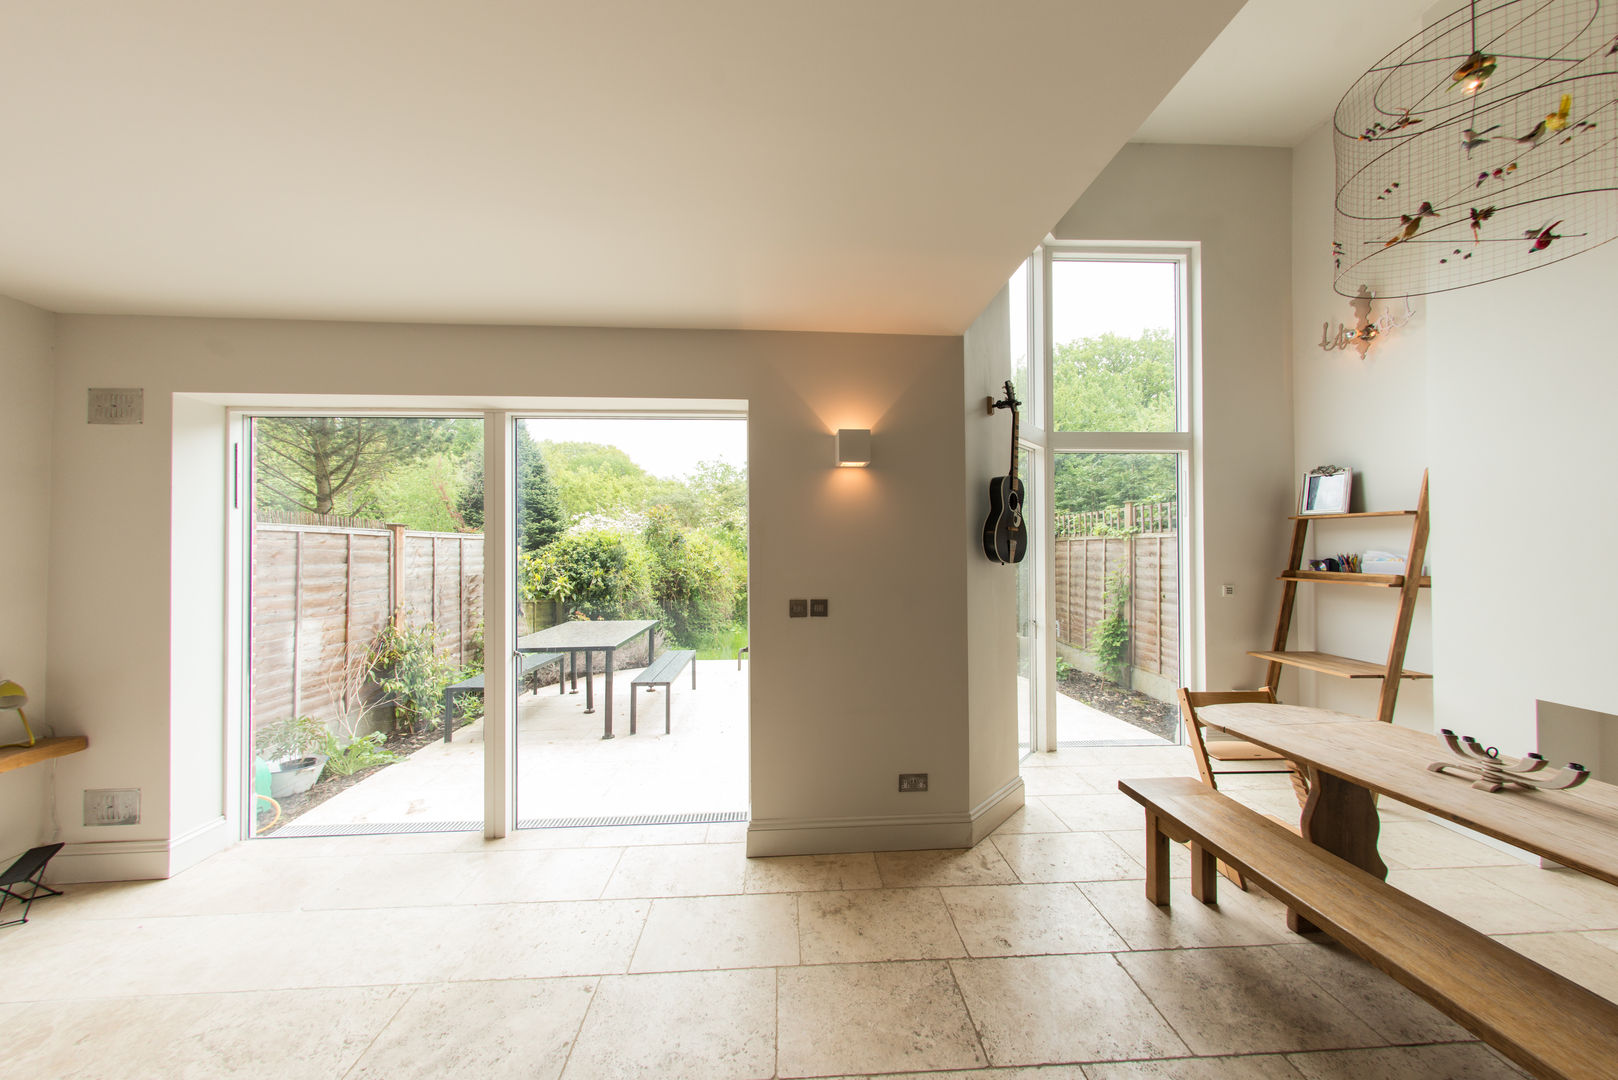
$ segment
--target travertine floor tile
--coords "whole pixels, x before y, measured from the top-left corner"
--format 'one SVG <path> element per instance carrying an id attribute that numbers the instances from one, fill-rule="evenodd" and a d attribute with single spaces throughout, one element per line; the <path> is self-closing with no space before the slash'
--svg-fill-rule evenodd
<path id="1" fill-rule="evenodd" d="M 1288 1055 L 1287 1060 L 1308 1080 L 1523 1080 L 1524 1074 L 1477 1043 L 1418 1047 L 1404 1047 Z"/>
<path id="2" fill-rule="evenodd" d="M 656 1077 L 660 1080 L 760 1080 L 774 1075 L 776 1012 L 775 972 L 769 969 L 632 975 L 602 978 L 563 1073 L 565 1080 L 596 1080 Z"/>
<path id="3" fill-rule="evenodd" d="M 1473 1040 L 1473 1036 L 1418 996 L 1335 942 L 1303 942 L 1277 947 L 1277 952 L 1374 1030 L 1384 1043 L 1411 1044 Z"/>
<path id="4" fill-rule="evenodd" d="M 955 961 L 951 964 L 990 1063 L 999 1066 L 1178 1056 L 1187 1055 L 1188 1049 L 1110 953 Z"/>
<path id="5" fill-rule="evenodd" d="M 1086 1080 L 1299 1080 L 1300 1074 L 1280 1055 L 1241 1056 L 1093 1064 L 1084 1067 Z"/>
<path id="6" fill-rule="evenodd" d="M 744 845 L 689 845 L 629 847 L 625 849 L 603 893 L 605 897 L 657 897 L 742 893 L 746 867 Z"/>
<path id="7" fill-rule="evenodd" d="M 937 888 L 870 890 L 801 894 L 797 897 L 802 961 L 806 964 L 848 963 L 945 958 L 965 955 L 965 950 Z"/>
<path id="8" fill-rule="evenodd" d="M 1575 922 L 1579 929 L 1592 930 L 1618 929 L 1618 887 L 1570 869 L 1545 869 L 1519 863 L 1511 866 L 1479 868 L 1473 871 L 1475 875 Z"/>
<path id="9" fill-rule="evenodd" d="M 1068 883 L 1049 884 L 955 887 L 940 890 L 969 956 L 973 957 L 1111 951 L 1128 948 L 1076 885 Z"/>
<path id="10" fill-rule="evenodd" d="M 1016 882 L 1017 878 L 993 842 L 985 841 L 970 849 L 876 852 L 875 857 L 883 885 L 892 888 L 927 886 L 996 884 Z"/>
<path id="11" fill-rule="evenodd" d="M 643 926 L 651 902 L 641 900 L 469 906 L 441 909 L 440 918 L 449 925 L 438 930 L 453 961 L 441 965 L 432 976 L 414 981 L 540 978 L 625 972 Z"/>
<path id="12" fill-rule="evenodd" d="M 1516 856 L 1430 821 L 1410 821 L 1390 820 L 1382 823 L 1377 847 L 1385 859 L 1395 859 L 1400 865 L 1415 868 L 1477 867 L 1492 866 L 1524 866 L 1523 861 Z"/>
<path id="13" fill-rule="evenodd" d="M 1606 945 L 1600 933 L 1557 932 L 1559 933 L 1502 935 L 1498 940 L 1540 964 L 1618 1003 L 1618 933 L 1608 932 Z"/>
<path id="14" fill-rule="evenodd" d="M 991 841 L 1000 851 L 1020 881 L 1025 883 L 1095 881 L 1144 878 L 1142 865 L 1104 833 L 1075 833 L 995 836 Z"/>
<path id="15" fill-rule="evenodd" d="M 479 856 L 476 863 L 466 869 L 464 889 L 454 898 L 458 904 L 503 903 L 593 899 L 600 896 L 620 859 L 620 849 L 591 849 L 529 850 Z"/>
<path id="16" fill-rule="evenodd" d="M 407 1076 L 429 1076 L 446 1080 L 555 1080 L 560 1074 L 597 983 L 587 978 L 438 984 L 418 987 L 343 1080 L 392 1080 Z"/>
<path id="17" fill-rule="evenodd" d="M 1062 766 L 1052 766 L 1025 770 L 1022 774 L 1027 795 L 1040 797 L 1065 794 L 1095 794 L 1105 790 L 1116 790 L 1115 784 L 1109 783 L 1099 786 L 1086 771 L 1078 767 Z"/>
<path id="18" fill-rule="evenodd" d="M 1579 919 L 1568 917 L 1532 900 L 1507 893 L 1486 875 L 1487 869 L 1453 868 L 1389 871 L 1389 884 L 1487 934 L 1584 929 Z"/>
<path id="19" fill-rule="evenodd" d="M 912 1070 L 973 1069 L 987 1064 L 950 969 L 943 961 L 811 966 L 779 971 L 778 1075 L 782 1077 L 828 1076 L 843 1073 L 886 1073 Z"/>
<path id="20" fill-rule="evenodd" d="M 1158 907 L 1146 899 L 1142 881 L 1080 884 L 1080 889 L 1132 949 L 1187 948 L 1292 943 L 1298 938 L 1285 927 L 1285 907 L 1253 887 L 1244 893 L 1222 877 L 1218 887 L 1219 905 L 1210 907 L 1195 901 L 1181 881 L 1172 886 L 1173 902 L 1169 907 Z"/>
<path id="21" fill-rule="evenodd" d="M 1383 1041 L 1374 1031 L 1351 1014 L 1327 992 L 1269 948 L 1230 948 L 1123 953 L 1117 958 L 1193 1051 L 1200 1055 L 1255 1053 L 1380 1045 Z"/>
<path id="22" fill-rule="evenodd" d="M 1049 809 L 1044 800 L 1039 797 L 1029 796 L 1022 807 L 998 827 L 992 835 L 1003 835 L 1025 833 L 1063 832 L 1068 830 L 1062 819 Z"/>
<path id="23" fill-rule="evenodd" d="M 756 893 L 826 891 L 880 888 L 882 883 L 873 853 L 864 853 L 756 858 L 747 860 L 744 887 L 746 892 Z"/>
<path id="24" fill-rule="evenodd" d="M 212 1080 L 226 1076 L 248 1076 L 270 1068 L 278 1079 L 322 1080 L 343 1075 L 411 995 L 409 988 L 382 987 L 363 989 L 270 991 L 234 994 L 162 996 L 8 1006 L 2 1014 L 8 1031 L 26 1038 L 7 1038 L 4 1070 L 11 1077 L 49 1077 L 61 1080 L 102 1080 L 114 1077 L 162 1077 L 177 1080 Z"/>
<path id="25" fill-rule="evenodd" d="M 799 963 L 796 897 L 782 894 L 655 899 L 629 970 L 639 972 L 787 966 Z"/>
<path id="26" fill-rule="evenodd" d="M 1143 827 L 1144 812 L 1140 804 L 1119 792 L 1092 795 L 1054 795 L 1043 798 L 1046 806 L 1055 813 L 1070 831 L 1090 831 L 1127 830 Z"/>

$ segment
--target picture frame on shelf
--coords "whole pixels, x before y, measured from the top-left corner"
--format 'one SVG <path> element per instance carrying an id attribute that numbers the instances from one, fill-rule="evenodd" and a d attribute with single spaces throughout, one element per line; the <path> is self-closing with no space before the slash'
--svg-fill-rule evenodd
<path id="1" fill-rule="evenodd" d="M 1328 465 L 1315 467 L 1305 474 L 1301 488 L 1298 512 L 1300 516 L 1349 513 L 1353 474 L 1350 468 Z"/>

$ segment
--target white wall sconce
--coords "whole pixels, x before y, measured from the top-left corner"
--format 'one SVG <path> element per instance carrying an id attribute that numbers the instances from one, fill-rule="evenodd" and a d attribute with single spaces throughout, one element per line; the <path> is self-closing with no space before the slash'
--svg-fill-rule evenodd
<path id="1" fill-rule="evenodd" d="M 1403 315 L 1396 315 L 1385 308 L 1380 318 L 1373 320 L 1371 314 L 1373 295 L 1368 287 L 1361 285 L 1356 296 L 1348 300 L 1355 316 L 1355 326 L 1350 329 L 1340 322 L 1335 335 L 1330 332 L 1329 321 L 1323 324 L 1323 335 L 1319 347 L 1326 351 L 1354 348 L 1363 359 L 1374 341 L 1387 331 L 1404 326 L 1415 314 L 1408 297 L 1404 298 L 1405 308 Z"/>
<path id="2" fill-rule="evenodd" d="M 841 467 L 868 467 L 871 460 L 871 431 L 867 429 L 839 429 L 836 434 L 836 466 Z"/>

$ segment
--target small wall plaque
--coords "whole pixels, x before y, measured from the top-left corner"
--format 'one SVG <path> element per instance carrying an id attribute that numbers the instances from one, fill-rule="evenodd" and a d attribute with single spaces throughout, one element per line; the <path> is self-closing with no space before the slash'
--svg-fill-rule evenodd
<path id="1" fill-rule="evenodd" d="M 143 424 L 143 390 L 139 388 L 90 388 L 88 392 L 88 424 Z"/>

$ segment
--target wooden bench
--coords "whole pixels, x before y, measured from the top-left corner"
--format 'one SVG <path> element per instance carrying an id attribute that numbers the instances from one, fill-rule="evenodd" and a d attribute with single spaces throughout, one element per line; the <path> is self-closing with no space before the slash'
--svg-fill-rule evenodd
<path id="1" fill-rule="evenodd" d="M 665 688 L 665 734 L 671 733 L 671 683 L 686 665 L 691 665 L 692 687 L 696 688 L 695 650 L 670 650 L 650 662 L 646 668 L 631 680 L 631 735 L 636 734 L 636 701 L 634 689 L 643 685 L 649 690 L 656 685 Z"/>
<path id="2" fill-rule="evenodd" d="M 1169 904 L 1169 841 L 1189 842 L 1192 858 L 1192 894 L 1204 903 L 1216 903 L 1216 860 L 1232 864 L 1299 915 L 1422 997 L 1541 1080 L 1618 1078 L 1618 1006 L 1319 847 L 1193 778 L 1119 780 L 1119 789 L 1145 807 L 1147 838 L 1147 898 L 1157 905 Z"/>
<path id="3" fill-rule="evenodd" d="M 445 743 L 451 742 L 453 731 L 453 708 L 455 696 L 470 693 L 482 697 L 485 687 L 485 674 L 481 673 L 446 688 L 443 695 L 444 702 L 442 717 Z M 559 663 L 565 654 L 558 652 L 520 653 L 518 680 L 519 684 L 532 678 L 537 680 L 537 673 L 539 669 L 554 661 Z M 559 692 L 566 694 L 565 683 L 559 664 L 558 677 Z"/>

